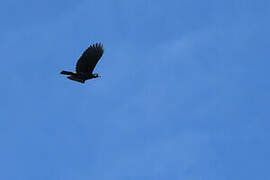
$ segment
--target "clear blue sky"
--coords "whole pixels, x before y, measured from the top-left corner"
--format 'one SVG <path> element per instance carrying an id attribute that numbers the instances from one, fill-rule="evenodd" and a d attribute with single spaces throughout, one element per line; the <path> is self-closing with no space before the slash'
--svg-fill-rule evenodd
<path id="1" fill-rule="evenodd" d="M 35 1 L 27 0 L 11 0 L 0 2 L 0 57 L 1 61 L 0 118 L 0 180 L 7 180 L 188 180 L 270 180 L 269 168 L 270 164 L 270 110 L 270 74 L 269 70 L 270 26 L 270 0 L 203 0 L 138 0 L 134 1 L 120 0 L 111 1 L 107 0 L 90 1 L 84 0 Z M 106 51 L 95 71 L 103 77 L 82 84 L 69 80 L 59 74 L 60 70 L 73 70 L 77 59 L 87 46 L 96 42 L 102 42 Z"/>

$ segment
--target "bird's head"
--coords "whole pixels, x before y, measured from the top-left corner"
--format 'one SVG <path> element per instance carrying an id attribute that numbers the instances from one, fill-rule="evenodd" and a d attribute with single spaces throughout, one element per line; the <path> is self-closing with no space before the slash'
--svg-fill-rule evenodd
<path id="1" fill-rule="evenodd" d="M 91 75 L 93 76 L 91 77 L 95 78 L 102 77 L 98 75 L 100 74 L 95 73 Z"/>

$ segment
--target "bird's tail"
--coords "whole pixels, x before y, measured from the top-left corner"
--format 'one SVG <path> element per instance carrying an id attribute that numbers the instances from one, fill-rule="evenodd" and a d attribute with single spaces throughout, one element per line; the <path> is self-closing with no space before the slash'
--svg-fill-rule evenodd
<path id="1" fill-rule="evenodd" d="M 66 71 L 61 71 L 60 74 L 69 75 L 75 75 L 75 73 L 74 72 Z"/>

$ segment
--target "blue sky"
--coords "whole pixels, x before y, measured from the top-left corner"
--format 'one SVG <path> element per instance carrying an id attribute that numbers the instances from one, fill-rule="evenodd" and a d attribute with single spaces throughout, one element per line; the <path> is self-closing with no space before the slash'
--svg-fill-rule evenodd
<path id="1" fill-rule="evenodd" d="M 115 0 L 83 1 L 79 0 L 53 1 L 10 0 L 1 2 L 0 11 L 0 52 L 1 64 L 0 143 L 0 179 L 11 180 L 108 180 L 161 180 L 165 179 L 208 180 L 270 179 L 269 169 L 270 161 L 269 127 L 270 85 L 269 58 L 270 2 L 265 0 L 249 0 L 227 1 L 207 0 L 203 1 L 187 0 L 139 0 L 135 1 Z M 77 59 L 88 45 L 97 42 L 103 42 L 105 53 L 95 70 L 103 77 L 82 84 L 69 80 L 59 74 L 60 70 L 73 70 Z"/>

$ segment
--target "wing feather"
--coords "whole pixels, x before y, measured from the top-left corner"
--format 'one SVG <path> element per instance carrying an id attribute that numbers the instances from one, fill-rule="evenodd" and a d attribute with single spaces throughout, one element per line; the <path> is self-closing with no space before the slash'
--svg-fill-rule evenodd
<path id="1" fill-rule="evenodd" d="M 92 73 L 96 65 L 103 54 L 104 51 L 103 46 L 101 43 L 97 43 L 90 46 L 86 49 L 78 60 L 76 66 L 76 72 L 87 73 Z"/>

